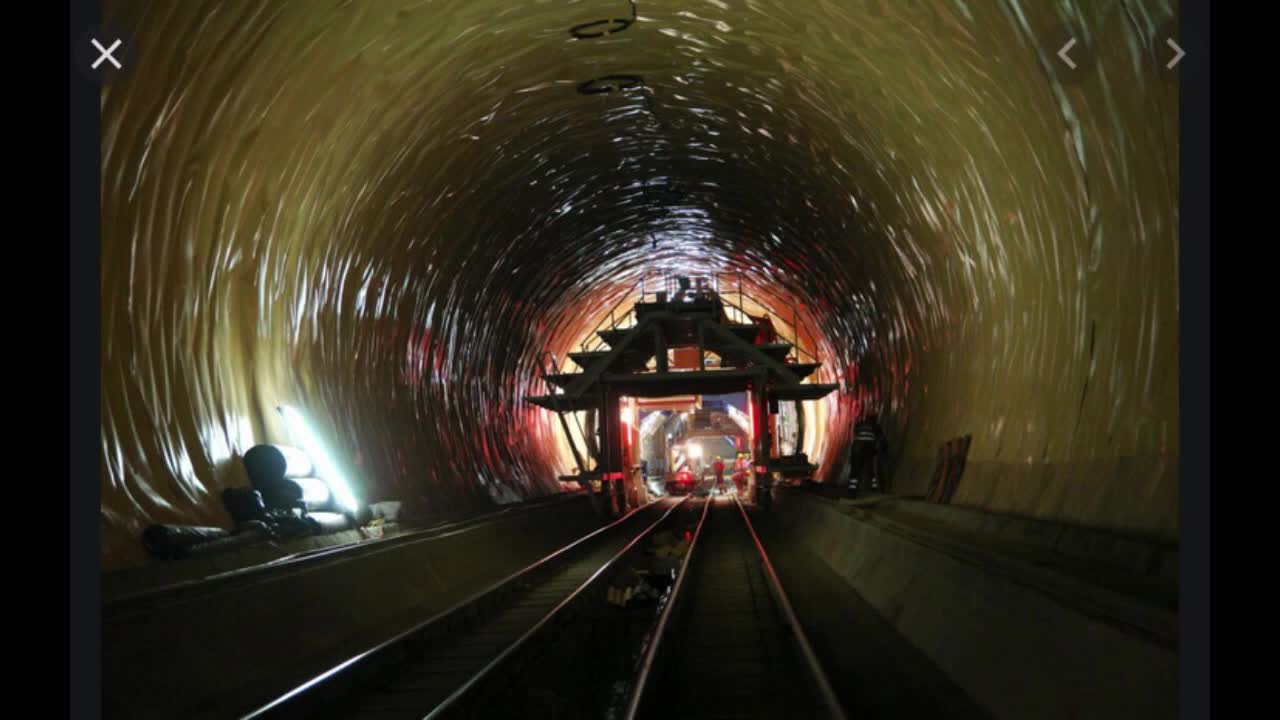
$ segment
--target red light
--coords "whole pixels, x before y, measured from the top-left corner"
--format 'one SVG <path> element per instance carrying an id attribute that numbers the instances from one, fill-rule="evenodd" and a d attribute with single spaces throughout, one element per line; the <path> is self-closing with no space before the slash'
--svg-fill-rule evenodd
<path id="1" fill-rule="evenodd" d="M 691 531 L 686 530 L 684 537 L 685 541 L 690 541 L 691 539 Z"/>

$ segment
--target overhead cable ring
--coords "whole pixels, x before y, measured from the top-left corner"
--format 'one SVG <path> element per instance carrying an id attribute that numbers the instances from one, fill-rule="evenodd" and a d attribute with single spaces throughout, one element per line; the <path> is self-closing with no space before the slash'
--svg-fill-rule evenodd
<path id="1" fill-rule="evenodd" d="M 633 24 L 634 19 L 607 19 L 589 22 L 572 27 L 569 31 L 576 39 L 592 39 L 624 31 Z M 605 25 L 605 29 L 587 32 L 592 29 Z"/>
<path id="2" fill-rule="evenodd" d="M 615 74 L 598 77 L 581 83 L 578 87 L 578 92 L 583 95 L 602 94 L 617 91 L 624 91 L 644 85 L 644 80 L 642 76 L 626 74 Z"/>
<path id="3" fill-rule="evenodd" d="M 625 19 L 598 20 L 573 26 L 569 31 L 576 39 L 592 39 L 624 31 L 630 27 L 638 18 L 638 11 L 635 0 L 630 0 L 631 10 L 631 18 Z M 606 27 L 602 30 L 587 32 L 594 28 Z"/>

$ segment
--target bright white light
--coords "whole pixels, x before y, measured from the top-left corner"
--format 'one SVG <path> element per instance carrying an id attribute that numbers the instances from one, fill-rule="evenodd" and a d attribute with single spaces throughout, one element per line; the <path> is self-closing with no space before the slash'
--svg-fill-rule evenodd
<path id="1" fill-rule="evenodd" d="M 642 435 L 649 436 L 654 430 L 656 425 L 664 419 L 663 412 L 652 412 L 645 417 L 641 424 L 640 430 Z"/>
<path id="2" fill-rule="evenodd" d="M 687 447 L 688 456 L 692 459 L 700 459 L 703 455 L 703 449 L 700 444 L 690 443 Z"/>
<path id="3" fill-rule="evenodd" d="M 338 470 L 321 442 L 300 412 L 290 406 L 281 406 L 280 411 L 291 438 L 291 442 L 298 446 L 308 454 L 312 460 L 318 476 L 328 484 L 338 502 L 350 511 L 355 512 L 358 507 L 358 503 L 345 478 Z"/>
<path id="4" fill-rule="evenodd" d="M 620 410 L 620 416 L 621 422 L 634 428 L 635 422 L 634 410 L 629 407 L 625 407 Z"/>

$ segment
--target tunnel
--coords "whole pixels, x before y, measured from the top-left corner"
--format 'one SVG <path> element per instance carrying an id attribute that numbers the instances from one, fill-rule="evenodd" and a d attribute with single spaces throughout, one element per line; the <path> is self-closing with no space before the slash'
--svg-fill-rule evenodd
<path id="1" fill-rule="evenodd" d="M 803 411 L 813 493 L 844 487 L 860 419 L 879 416 L 892 495 L 928 503 L 942 457 L 963 444 L 963 477 L 945 504 L 978 515 L 1109 537 L 1175 554 L 1179 537 L 1179 89 L 1164 40 L 1176 23 L 1177 3 L 1153 0 L 1104 2 L 766 0 L 515 2 L 444 0 L 296 2 L 244 0 L 156 3 L 109 0 L 102 17 L 134 40 L 134 70 L 101 90 L 101 561 L 105 578 L 164 574 L 141 538 L 151 525 L 231 528 L 222 493 L 249 484 L 244 455 L 258 444 L 300 445 L 295 415 L 355 504 L 398 502 L 404 517 L 448 523 L 580 492 L 561 424 L 529 399 L 542 394 L 544 365 L 584 346 L 614 311 L 624 311 L 674 277 L 706 277 L 725 297 L 745 296 L 822 362 L 811 381 L 838 388 Z M 1074 37 L 1071 64 L 1059 51 Z"/>

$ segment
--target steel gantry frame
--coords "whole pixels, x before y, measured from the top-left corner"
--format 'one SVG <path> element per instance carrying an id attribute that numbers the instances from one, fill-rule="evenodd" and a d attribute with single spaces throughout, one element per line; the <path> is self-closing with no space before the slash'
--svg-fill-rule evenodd
<path id="1" fill-rule="evenodd" d="M 626 315 L 634 315 L 634 324 L 618 329 L 615 306 L 609 329 L 597 329 L 595 334 L 608 349 L 582 350 L 568 355 L 582 372 L 564 372 L 552 354 L 550 373 L 545 362 L 541 366 L 549 394 L 528 398 L 535 404 L 557 414 L 578 465 L 578 474 L 561 478 L 590 486 L 591 481 L 600 481 L 603 494 L 618 498 L 618 511 L 625 506 L 622 426 L 619 403 L 623 397 L 653 398 L 680 395 L 708 395 L 747 392 L 751 406 L 753 470 L 759 486 L 780 459 L 771 457 L 773 445 L 769 421 L 781 401 L 801 402 L 821 399 L 839 386 L 806 382 L 822 365 L 810 354 L 811 362 L 802 362 L 793 342 L 781 342 L 761 331 L 769 318 L 748 315 L 741 307 L 726 302 L 711 284 L 698 283 L 696 289 L 683 277 L 674 296 L 658 291 L 651 302 L 643 295 Z M 595 467 L 589 469 L 574 440 L 565 414 L 593 410 L 597 418 Z M 690 371 L 672 370 L 668 358 L 670 350 L 697 348 L 696 367 Z M 728 307 L 734 307 L 751 322 L 735 322 L 729 318 Z M 709 352 L 720 356 L 720 366 L 708 369 L 706 361 Z M 580 436 L 587 438 L 579 423 Z"/>

